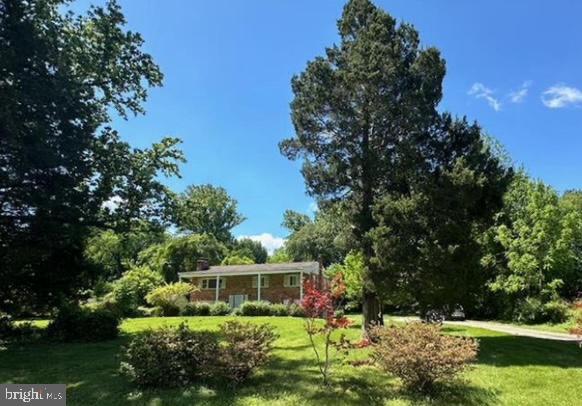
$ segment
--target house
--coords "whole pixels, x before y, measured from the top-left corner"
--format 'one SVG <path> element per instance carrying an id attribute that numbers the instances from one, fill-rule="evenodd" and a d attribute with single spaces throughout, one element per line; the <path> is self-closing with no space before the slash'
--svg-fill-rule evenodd
<path id="1" fill-rule="evenodd" d="M 321 282 L 323 279 L 321 270 L 318 262 L 305 262 L 270 264 L 235 265 L 219 266 L 209 266 L 205 260 L 198 261 L 197 271 L 182 272 L 178 274 L 180 281 L 190 281 L 199 289 L 191 295 L 191 301 L 216 302 L 221 301 L 229 303 L 231 307 L 238 307 L 245 301 L 263 300 L 273 303 L 281 303 L 288 304 L 300 301 L 303 297 L 303 281 L 308 278 L 313 278 Z"/>

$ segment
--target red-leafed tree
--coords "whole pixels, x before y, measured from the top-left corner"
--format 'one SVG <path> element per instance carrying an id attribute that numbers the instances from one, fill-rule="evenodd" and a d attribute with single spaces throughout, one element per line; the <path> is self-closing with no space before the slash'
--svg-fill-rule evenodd
<path id="1" fill-rule="evenodd" d="M 328 386 L 329 382 L 332 353 L 333 349 L 337 353 L 345 353 L 350 348 L 350 344 L 343 333 L 338 339 L 331 337 L 337 329 L 345 329 L 351 324 L 350 320 L 338 311 L 342 304 L 346 291 L 346 287 L 341 272 L 332 279 L 329 287 L 323 288 L 311 279 L 304 281 L 304 297 L 301 304 L 306 316 L 305 328 L 315 355 L 318 367 L 323 379 L 323 384 Z M 322 350 L 315 341 L 316 335 L 323 337 L 324 345 Z"/>

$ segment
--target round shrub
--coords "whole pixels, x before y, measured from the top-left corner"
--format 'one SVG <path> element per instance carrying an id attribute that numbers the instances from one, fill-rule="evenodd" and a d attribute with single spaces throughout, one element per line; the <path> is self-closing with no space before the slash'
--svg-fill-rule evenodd
<path id="1" fill-rule="evenodd" d="M 211 308 L 210 304 L 203 302 L 191 302 L 186 305 L 182 311 L 183 316 L 210 316 L 210 308 Z"/>
<path id="2" fill-rule="evenodd" d="M 227 303 L 223 302 L 219 302 L 212 304 L 210 307 L 210 315 L 215 316 L 220 316 L 227 315 L 231 312 L 231 308 L 230 307 Z"/>
<path id="3" fill-rule="evenodd" d="M 218 341 L 215 333 L 189 330 L 184 322 L 177 329 L 167 328 L 149 331 L 134 338 L 124 350 L 120 369 L 121 373 L 128 377 L 132 382 L 141 387 L 173 387 L 187 385 L 212 374 L 218 351 Z"/>
<path id="4" fill-rule="evenodd" d="M 223 377 L 229 380 L 233 386 L 238 384 L 248 379 L 257 368 L 263 365 L 269 360 L 273 344 L 277 337 L 272 326 L 266 325 L 260 325 L 248 323 L 242 323 L 238 321 L 228 321 L 220 326 L 220 333 L 223 341 L 220 347 L 219 358 L 219 365 Z"/>
<path id="5" fill-rule="evenodd" d="M 270 307 L 270 311 L 272 316 L 278 316 L 280 317 L 289 316 L 289 309 L 287 305 L 281 304 L 272 304 Z"/>
<path id="6" fill-rule="evenodd" d="M 513 319 L 520 323 L 530 324 L 539 323 L 543 322 L 544 317 L 543 312 L 543 305 L 540 299 L 532 297 L 529 297 L 517 303 L 514 313 Z"/>
<path id="7" fill-rule="evenodd" d="M 247 301 L 242 304 L 240 308 L 241 315 L 246 316 L 271 316 L 271 306 L 269 303 L 262 301 Z"/>
<path id="8" fill-rule="evenodd" d="M 546 322 L 553 323 L 562 323 L 568 320 L 570 313 L 570 308 L 568 304 L 564 301 L 560 300 L 553 300 L 543 305 L 543 316 Z"/>
<path id="9" fill-rule="evenodd" d="M 417 323 L 411 323 L 401 327 L 376 327 L 370 332 L 374 342 L 372 357 L 376 364 L 383 370 L 400 378 L 406 387 L 412 390 L 426 393 L 432 391 L 436 382 L 446 382 L 451 380 L 469 367 L 469 363 L 476 359 L 478 348 L 476 339 L 443 335 L 439 326 L 431 324 Z"/>
<path id="10" fill-rule="evenodd" d="M 62 307 L 57 313 L 56 316 L 49 324 L 46 331 L 49 337 L 58 341 L 68 342 L 75 341 L 103 341 L 113 339 L 117 337 L 119 333 L 120 318 L 113 312 L 106 309 L 96 308 L 88 308 L 71 305 Z"/>

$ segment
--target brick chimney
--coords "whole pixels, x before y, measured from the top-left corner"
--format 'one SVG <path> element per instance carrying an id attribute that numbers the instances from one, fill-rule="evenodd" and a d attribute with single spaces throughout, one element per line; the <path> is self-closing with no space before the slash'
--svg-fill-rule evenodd
<path id="1" fill-rule="evenodd" d="M 209 264 L 207 259 L 198 259 L 197 262 L 196 270 L 199 271 L 208 270 L 209 268 Z"/>

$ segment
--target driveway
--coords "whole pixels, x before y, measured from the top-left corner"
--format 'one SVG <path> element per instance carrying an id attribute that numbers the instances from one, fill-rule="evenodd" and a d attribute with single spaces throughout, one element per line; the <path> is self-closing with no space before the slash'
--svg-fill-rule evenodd
<path id="1" fill-rule="evenodd" d="M 580 338 L 574 335 L 563 333 L 559 333 L 540 331 L 496 322 L 469 320 L 464 321 L 445 321 L 445 324 L 479 328 L 495 331 L 517 336 L 521 336 L 558 341 L 566 341 L 575 342 L 580 341 Z M 407 322 L 414 321 L 419 321 L 419 317 L 390 317 L 390 319 Z"/>

